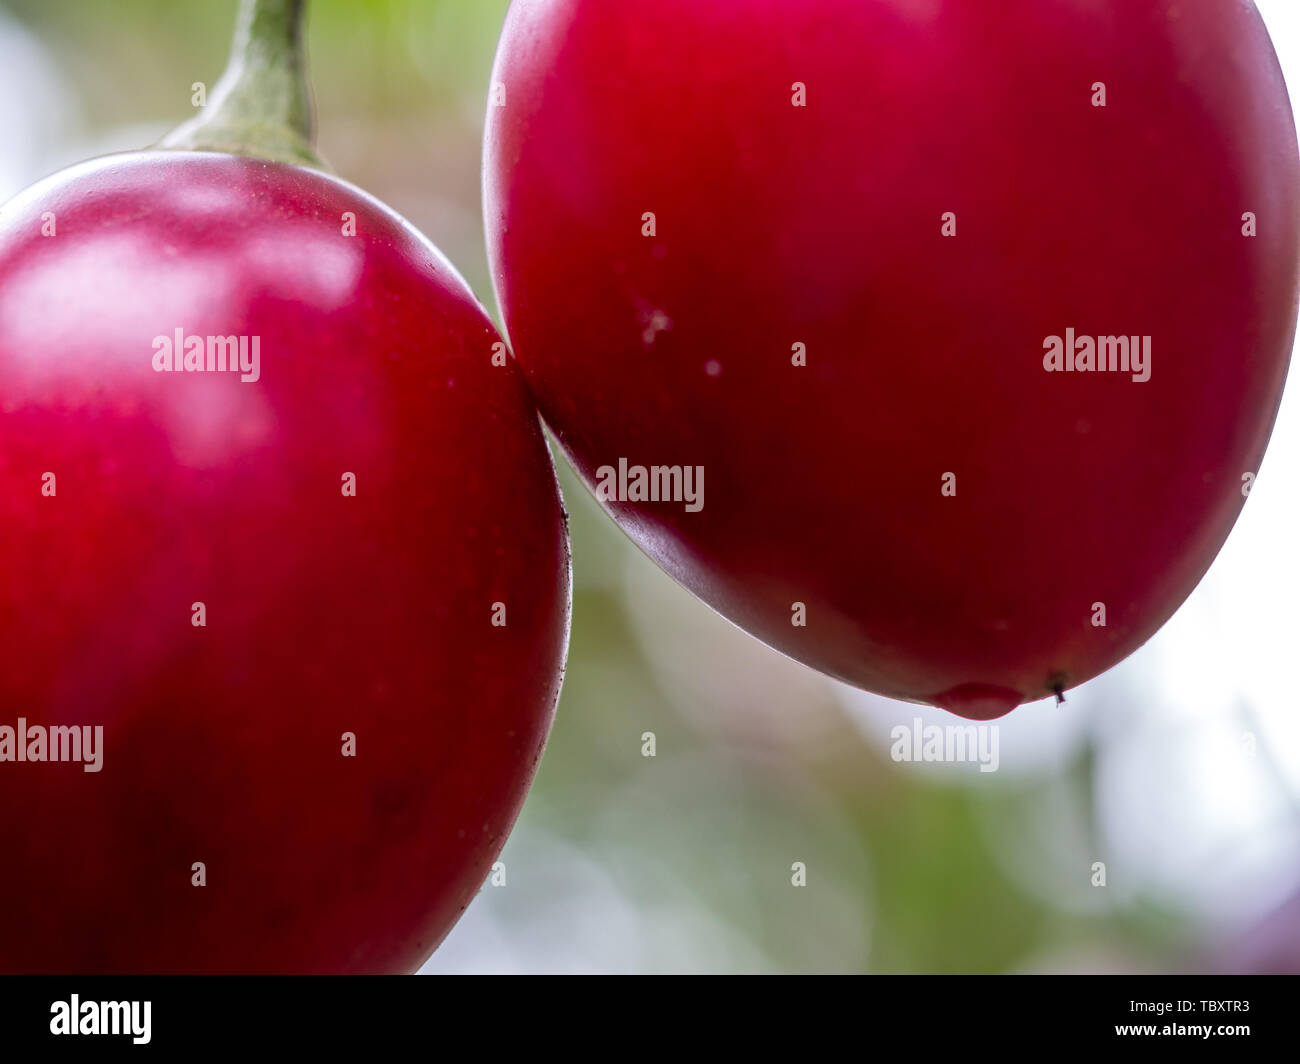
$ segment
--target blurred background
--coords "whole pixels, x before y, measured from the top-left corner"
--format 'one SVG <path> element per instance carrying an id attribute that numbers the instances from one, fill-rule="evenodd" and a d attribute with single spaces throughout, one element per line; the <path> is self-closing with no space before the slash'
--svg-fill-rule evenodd
<path id="1" fill-rule="evenodd" d="M 502 857 L 504 884 L 488 883 L 424 972 L 1063 972 L 1300 971 L 1300 691 L 1292 671 L 1300 657 L 1300 507 L 1294 487 L 1300 466 L 1300 387 L 1290 386 L 1269 453 L 1242 518 L 1207 578 L 1171 622 L 1145 648 L 1056 707 L 1049 700 L 1021 708 L 999 724 L 999 769 L 982 774 L 974 764 L 895 762 L 890 756 L 892 727 L 957 723 L 944 713 L 869 696 L 820 677 L 745 636 L 677 586 L 624 539 L 562 462 L 558 468 L 572 523 L 575 593 L 570 660 L 558 717 L 537 781 Z M 507 0 L 312 0 L 309 32 L 322 152 L 335 171 L 403 212 L 450 256 L 494 315 L 480 216 L 480 140 L 491 63 Z M 0 0 L 0 201 L 42 176 L 87 156 L 148 145 L 191 114 L 192 83 L 214 84 L 225 64 L 236 0 Z M 1294 96 L 1300 93 L 1300 6 L 1293 0 L 1259 0 Z M 796 862 L 806 869 L 806 885 L 794 886 Z M 651 732 L 656 756 L 642 756 Z"/>

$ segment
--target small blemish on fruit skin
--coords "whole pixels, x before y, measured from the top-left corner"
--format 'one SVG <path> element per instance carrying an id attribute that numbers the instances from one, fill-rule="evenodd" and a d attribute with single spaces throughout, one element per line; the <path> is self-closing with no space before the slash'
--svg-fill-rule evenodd
<path id="1" fill-rule="evenodd" d="M 673 321 L 661 310 L 656 308 L 648 312 L 643 312 L 640 316 L 643 327 L 642 336 L 643 345 L 648 348 L 653 346 L 658 335 L 663 332 L 670 331 L 673 326 Z"/>

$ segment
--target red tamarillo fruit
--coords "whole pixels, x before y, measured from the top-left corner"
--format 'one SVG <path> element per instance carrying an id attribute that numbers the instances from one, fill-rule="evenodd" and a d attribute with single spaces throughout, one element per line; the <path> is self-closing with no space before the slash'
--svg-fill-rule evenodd
<path id="1" fill-rule="evenodd" d="M 1220 0 L 1010 0 L 996 4 L 943 0 L 660 0 L 652 5 L 585 0 L 514 0 L 498 51 L 486 132 L 485 209 L 494 280 L 516 355 L 563 450 L 618 523 L 662 567 L 736 624 L 807 665 L 871 691 L 986 719 L 1090 679 L 1128 655 L 1163 624 L 1197 584 L 1227 537 L 1261 462 L 1286 375 L 1297 311 L 1300 164 L 1288 96 L 1268 36 L 1253 4 Z"/>
<path id="2" fill-rule="evenodd" d="M 0 209 L 0 519 L 6 559 L 0 591 L 0 970 L 15 972 L 406 972 L 421 965 L 480 887 L 513 824 L 542 751 L 560 685 L 569 613 L 568 535 L 537 412 L 490 321 L 446 259 L 399 215 L 358 189 L 313 167 L 295 0 L 259 0 L 245 5 L 235 60 L 201 119 L 158 149 L 94 160 L 45 179 Z"/>

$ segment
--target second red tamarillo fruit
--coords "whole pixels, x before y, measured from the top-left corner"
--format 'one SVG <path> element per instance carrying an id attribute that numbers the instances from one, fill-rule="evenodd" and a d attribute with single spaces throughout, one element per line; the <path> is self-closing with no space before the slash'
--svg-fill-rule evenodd
<path id="1" fill-rule="evenodd" d="M 420 966 L 476 893 L 505 841 L 537 766 L 559 691 L 569 623 L 568 541 L 557 485 L 534 407 L 491 322 L 449 262 L 400 216 L 360 190 L 309 165 L 294 0 L 246 3 L 235 82 L 215 94 L 203 120 L 161 149 L 93 160 L 40 182 L 0 209 L 0 517 L 6 562 L 0 589 L 0 972 L 405 972 Z M 279 100 L 283 129 L 253 120 Z"/>
<path id="2" fill-rule="evenodd" d="M 1215 0 L 1012 0 L 1000 3 L 881 0 L 660 0 L 652 5 L 583 0 L 514 0 L 496 59 L 485 144 L 485 209 L 494 280 L 516 356 L 561 447 L 619 524 L 662 567 L 735 623 L 806 664 L 871 691 L 986 719 L 1093 678 L 1145 642 L 1187 597 L 1219 551 L 1257 474 L 1280 399 L 1294 336 L 1300 271 L 1300 165 L 1291 107 L 1267 33 L 1253 4 Z"/>

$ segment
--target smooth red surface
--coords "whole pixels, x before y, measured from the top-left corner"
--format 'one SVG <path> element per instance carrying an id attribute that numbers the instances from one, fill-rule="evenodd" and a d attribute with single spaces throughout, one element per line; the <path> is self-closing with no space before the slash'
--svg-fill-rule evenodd
<path id="1" fill-rule="evenodd" d="M 496 332 L 462 280 L 428 242 L 388 209 L 345 182 L 299 168 L 216 154 L 140 153 L 87 162 L 37 185 L 0 210 L 0 723 L 103 725 L 103 771 L 67 764 L 0 762 L 0 971 L 406 971 L 419 966 L 483 883 L 527 792 L 554 712 L 568 630 L 569 576 L 564 518 L 540 426 L 515 367 L 490 364 Z M 261 336 L 261 382 L 244 384 L 230 374 L 153 372 L 152 339 L 180 327 L 193 334 Z M 191 626 L 193 602 L 207 604 L 207 627 Z M 192 862 L 206 863 L 207 886 L 191 886 Z M 356 733 L 356 758 L 341 757 L 343 732 Z M 57 474 L 57 497 L 41 497 L 44 472 Z M 356 498 L 341 495 L 343 473 L 357 474 Z M 496 601 L 507 604 L 506 627 L 490 625 Z M 58 235 L 41 236 L 43 213 L 54 212 Z M 341 235 L 346 211 L 356 213 L 356 237 Z"/>
<path id="2" fill-rule="evenodd" d="M 868 690 L 986 718 L 1091 678 L 1132 652 L 1170 616 L 1206 571 L 1242 507 L 1242 473 L 1258 471 L 1285 378 L 1296 318 L 1300 181 L 1294 125 L 1276 58 L 1253 4 L 1223 0 L 803 0 L 514 1 L 493 75 L 506 105 L 489 107 L 484 181 L 490 254 L 512 344 L 548 422 L 588 483 L 603 464 L 704 466 L 704 510 L 659 502 L 610 502 L 609 512 L 651 557 L 728 618 L 797 659 Z M 1151 335 L 1153 376 L 1045 373 L 1043 340 L 1070 328 L 1082 335 Z M 1258 237 L 1242 237 L 1245 211 L 1258 214 Z M 956 213 L 957 237 L 941 236 L 942 214 Z M 793 602 L 806 604 L 807 627 L 791 626 Z M 806 84 L 807 107 L 791 106 L 794 83 Z M 792 366 L 793 344 L 806 344 L 807 367 Z M 644 212 L 656 214 L 657 236 L 642 236 Z M 1107 627 L 1092 625 L 1094 602 L 1105 603 Z M 956 496 L 940 494 L 946 472 L 956 474 Z M 1091 106 L 1099 80 L 1109 105 Z"/>

